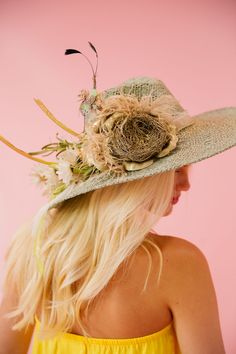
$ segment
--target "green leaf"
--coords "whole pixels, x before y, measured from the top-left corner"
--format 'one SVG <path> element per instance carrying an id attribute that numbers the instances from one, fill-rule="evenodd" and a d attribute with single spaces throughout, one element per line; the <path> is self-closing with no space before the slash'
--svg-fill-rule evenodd
<path id="1" fill-rule="evenodd" d="M 53 197 L 51 198 L 55 197 L 66 189 L 67 187 L 65 183 L 61 183 L 61 184 L 57 186 L 59 187 L 56 187 L 52 193 L 51 197 Z"/>

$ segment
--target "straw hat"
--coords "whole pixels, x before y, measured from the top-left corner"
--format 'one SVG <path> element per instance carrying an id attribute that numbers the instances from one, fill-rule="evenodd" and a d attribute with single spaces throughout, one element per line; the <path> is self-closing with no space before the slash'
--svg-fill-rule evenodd
<path id="1" fill-rule="evenodd" d="M 134 77 L 114 87 L 99 93 L 96 88 L 96 70 L 92 72 L 94 85 L 92 90 L 81 90 L 79 97 L 81 102 L 80 109 L 84 117 L 84 129 L 82 133 L 75 132 L 56 119 L 53 115 L 39 99 L 34 99 L 38 106 L 59 126 L 75 137 L 70 141 L 58 138 L 59 142 L 45 145 L 41 151 L 28 153 L 17 148 L 0 135 L 0 140 L 21 154 L 38 162 L 35 170 L 32 174 L 34 180 L 44 186 L 44 194 L 49 195 L 49 201 L 41 210 L 42 214 L 66 200 L 87 192 L 113 185 L 146 177 L 200 161 L 220 153 L 236 145 L 236 107 L 224 107 L 190 116 L 162 81 L 156 78 L 146 77 Z M 57 152 L 58 162 L 51 162 L 37 158 L 35 155 L 45 153 Z M 82 53 L 73 49 L 68 49 L 65 54 Z M 97 55 L 95 47 L 90 43 L 91 47 Z"/>

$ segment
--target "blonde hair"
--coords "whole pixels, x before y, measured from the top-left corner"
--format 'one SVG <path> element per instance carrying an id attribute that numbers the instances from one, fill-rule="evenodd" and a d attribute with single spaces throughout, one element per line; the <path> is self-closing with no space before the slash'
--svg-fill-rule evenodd
<path id="1" fill-rule="evenodd" d="M 17 231 L 13 240 L 6 254 L 6 271 L 4 281 L 4 292 L 13 291 L 13 285 L 18 297 L 18 303 L 15 309 L 5 316 L 17 319 L 12 329 L 19 330 L 35 322 L 35 314 L 40 312 L 41 328 L 39 335 L 42 339 L 47 338 L 59 332 L 69 332 L 75 322 L 79 323 L 84 336 L 90 336 L 83 324 L 83 318 L 91 301 L 104 289 L 115 274 L 121 264 L 127 264 L 129 258 L 139 246 L 146 251 L 149 261 L 148 274 L 142 291 L 145 291 L 152 264 L 151 254 L 145 244 L 150 244 L 157 251 L 160 258 L 160 268 L 157 279 L 159 283 L 162 269 L 162 253 L 157 244 L 146 237 L 154 225 L 164 214 L 170 202 L 173 193 L 174 179 L 174 170 L 166 172 L 121 184 L 113 185 L 86 193 L 65 201 L 55 209 L 50 210 L 45 216 L 48 222 L 44 228 L 39 222 L 37 232 L 41 235 L 40 255 L 44 265 L 44 274 L 40 275 L 33 251 L 34 245 L 34 234 L 32 230 L 32 223 L 28 223 Z"/>

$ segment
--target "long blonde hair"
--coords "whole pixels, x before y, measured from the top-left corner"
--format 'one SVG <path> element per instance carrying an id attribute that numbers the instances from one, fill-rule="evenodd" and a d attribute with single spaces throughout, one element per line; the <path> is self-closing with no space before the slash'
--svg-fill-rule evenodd
<path id="1" fill-rule="evenodd" d="M 89 304 L 107 285 L 121 265 L 125 263 L 138 247 L 142 247 L 147 253 L 149 261 L 148 273 L 143 290 L 145 290 L 152 264 L 151 254 L 145 244 L 151 244 L 157 251 L 161 261 L 157 281 L 159 282 L 162 269 L 162 254 L 158 245 L 146 237 L 153 226 L 164 214 L 170 202 L 173 192 L 175 170 L 171 170 L 163 173 L 124 183 L 110 186 L 89 192 L 65 201 L 55 209 L 49 211 L 46 216 L 48 222 L 46 227 L 39 226 L 37 231 L 41 236 L 40 251 L 44 266 L 43 276 L 39 273 L 33 251 L 34 245 L 34 236 L 32 232 L 32 224 L 28 223 L 17 231 L 6 254 L 6 269 L 3 287 L 5 292 L 16 291 L 18 298 L 18 306 L 5 316 L 16 319 L 13 330 L 19 330 L 35 322 L 35 314 L 40 312 L 41 327 L 40 338 L 47 338 L 58 332 L 69 332 L 75 322 L 79 323 L 84 336 L 90 336 L 83 324 L 84 306 Z"/>

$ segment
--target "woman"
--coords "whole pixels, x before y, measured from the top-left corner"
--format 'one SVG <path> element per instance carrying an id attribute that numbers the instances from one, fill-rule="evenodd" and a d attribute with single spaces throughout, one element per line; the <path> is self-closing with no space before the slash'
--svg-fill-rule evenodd
<path id="1" fill-rule="evenodd" d="M 40 176 L 45 184 L 45 191 L 50 192 L 50 202 L 37 213 L 34 221 L 18 232 L 6 256 L 7 263 L 4 298 L 1 308 L 1 353 L 26 353 L 34 329 L 33 354 L 76 353 L 140 353 L 225 354 L 220 325 L 216 296 L 207 260 L 199 248 L 183 238 L 167 235 L 158 235 L 150 231 L 162 216 L 169 215 L 182 193 L 190 188 L 188 173 L 191 164 L 214 155 L 236 145 L 236 107 L 212 111 L 190 118 L 162 81 L 150 78 L 135 78 L 105 92 L 103 96 L 84 93 L 81 109 L 85 117 L 85 132 L 80 137 L 80 145 L 67 145 L 62 151 L 62 140 L 56 149 L 60 154 L 60 161 L 48 167 Z M 54 178 L 59 177 L 56 184 L 52 182 L 52 169 Z M 65 169 L 69 160 L 70 171 Z M 10 318 L 4 315 L 11 312 Z M 38 101 L 45 112 L 45 107 Z"/>

